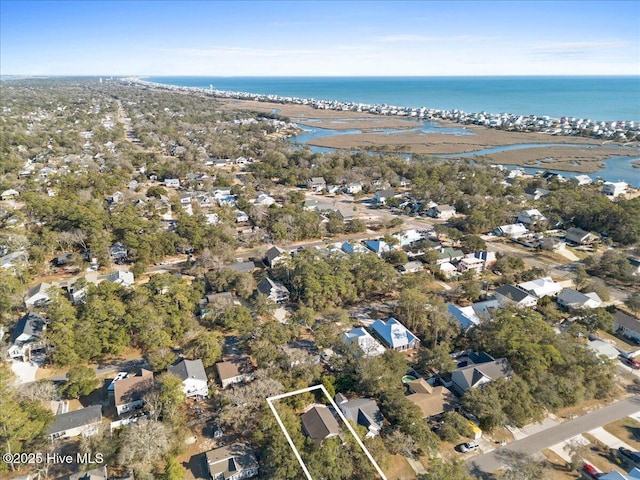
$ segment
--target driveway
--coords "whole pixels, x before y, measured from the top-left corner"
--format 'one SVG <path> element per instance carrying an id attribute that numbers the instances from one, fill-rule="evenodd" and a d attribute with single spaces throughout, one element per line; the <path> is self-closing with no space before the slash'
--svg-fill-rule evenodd
<path id="1" fill-rule="evenodd" d="M 473 473 L 481 478 L 491 478 L 490 474 L 504 467 L 504 459 L 510 453 L 522 453 L 528 455 L 539 452 L 543 449 L 562 443 L 571 438 L 602 426 L 624 417 L 640 412 L 640 396 L 634 396 L 614 403 L 576 419 L 545 430 L 492 452 L 471 459 L 466 463 Z"/>

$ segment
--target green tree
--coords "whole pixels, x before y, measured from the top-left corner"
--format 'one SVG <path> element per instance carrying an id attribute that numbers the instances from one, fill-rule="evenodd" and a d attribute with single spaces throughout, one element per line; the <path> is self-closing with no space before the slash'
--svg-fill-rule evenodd
<path id="1" fill-rule="evenodd" d="M 162 414 L 165 420 L 171 422 L 180 421 L 180 411 L 186 400 L 186 396 L 182 389 L 183 384 L 181 379 L 170 373 L 167 372 L 162 374 L 158 377 L 159 393 L 159 401 Z"/>
<path id="2" fill-rule="evenodd" d="M 98 380 L 93 369 L 85 366 L 78 365 L 71 367 L 67 374 L 68 381 L 62 386 L 62 392 L 65 398 L 75 399 L 89 394 L 97 388 L 98 384 Z"/>
<path id="3" fill-rule="evenodd" d="M 187 345 L 184 350 L 185 356 L 193 359 L 197 358 L 201 359 L 205 368 L 212 366 L 221 359 L 222 355 L 223 336 L 218 332 L 210 331 L 200 333 L 191 341 Z"/>
<path id="4" fill-rule="evenodd" d="M 418 475 L 418 480 L 473 480 L 465 465 L 461 462 L 456 460 L 450 463 L 438 458 L 435 458 L 429 461 L 428 472 L 429 473 Z"/>
<path id="5" fill-rule="evenodd" d="M 631 293 L 624 302 L 626 306 L 636 314 L 640 311 L 640 293 Z"/>

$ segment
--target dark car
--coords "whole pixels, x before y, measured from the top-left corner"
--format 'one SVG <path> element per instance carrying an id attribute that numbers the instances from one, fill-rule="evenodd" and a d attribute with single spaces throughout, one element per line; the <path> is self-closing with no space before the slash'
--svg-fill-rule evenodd
<path id="1" fill-rule="evenodd" d="M 618 450 L 618 456 L 620 459 L 629 463 L 636 467 L 640 467 L 640 452 L 635 452 L 621 446 Z"/>

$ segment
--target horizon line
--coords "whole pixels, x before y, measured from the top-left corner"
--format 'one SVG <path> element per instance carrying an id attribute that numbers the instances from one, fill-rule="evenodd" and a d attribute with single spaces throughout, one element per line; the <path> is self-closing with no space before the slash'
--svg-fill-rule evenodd
<path id="1" fill-rule="evenodd" d="M 570 77 L 591 78 L 604 78 L 619 77 L 640 78 L 640 74 L 554 74 L 550 75 L 540 74 L 505 74 L 477 75 L 473 74 L 465 75 L 455 74 L 413 75 L 409 74 L 401 75 L 235 75 L 213 74 L 200 74 L 196 75 L 186 74 L 182 75 L 168 74 L 111 74 L 107 73 L 97 74 L 50 74 L 42 73 L 40 74 L 0 74 L 0 78 L 9 77 L 34 78 L 68 78 L 91 77 L 104 77 L 125 78 L 129 77 L 142 78 L 154 77 L 175 78 L 181 78 L 185 77 L 196 78 L 315 78 L 497 78 L 519 78 L 523 77 L 554 78 Z"/>

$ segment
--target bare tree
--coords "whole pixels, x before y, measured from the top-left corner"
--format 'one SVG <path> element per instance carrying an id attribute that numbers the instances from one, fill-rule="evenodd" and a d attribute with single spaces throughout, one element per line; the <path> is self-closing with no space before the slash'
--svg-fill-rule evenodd
<path id="1" fill-rule="evenodd" d="M 170 449 L 171 445 L 170 439 L 172 434 L 170 430 L 162 423 L 150 420 L 141 420 L 127 428 L 122 434 L 121 439 L 122 443 L 118 457 L 118 462 L 122 465 L 128 465 L 141 470 L 149 470 L 153 465 L 164 457 Z"/>

